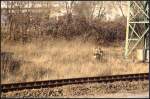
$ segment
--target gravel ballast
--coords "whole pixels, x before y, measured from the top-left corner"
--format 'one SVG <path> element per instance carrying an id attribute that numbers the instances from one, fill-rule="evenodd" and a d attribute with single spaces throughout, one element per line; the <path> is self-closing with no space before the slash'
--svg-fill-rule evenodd
<path id="1" fill-rule="evenodd" d="M 26 97 L 30 98 L 34 97 L 33 98 L 37 97 L 40 98 L 60 97 L 70 97 L 87 96 L 101 96 L 105 94 L 111 94 L 122 93 L 126 93 L 126 92 L 130 93 L 134 93 L 149 92 L 149 81 L 145 80 L 146 81 L 131 81 L 133 82 L 125 81 L 118 81 L 111 83 L 97 83 L 79 84 L 67 85 L 59 87 L 51 88 L 32 89 L 28 89 L 17 91 L 8 92 L 4 93 L 1 94 L 1 97 L 13 97 L 26 98 Z"/>

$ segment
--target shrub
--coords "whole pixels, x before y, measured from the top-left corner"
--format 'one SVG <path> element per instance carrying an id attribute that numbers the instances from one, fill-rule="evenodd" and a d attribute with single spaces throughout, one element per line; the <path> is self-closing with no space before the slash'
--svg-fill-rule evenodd
<path id="1" fill-rule="evenodd" d="M 12 75 L 16 73 L 20 67 L 20 61 L 19 60 L 15 60 L 13 57 L 13 53 L 8 52 L 10 53 L 6 52 L 1 52 L 1 73 L 3 78 L 5 78 L 7 75 L 11 74 Z"/>
<path id="2" fill-rule="evenodd" d="M 69 15 L 60 16 L 58 20 L 51 18 L 50 19 L 38 16 L 38 15 L 33 16 L 32 19 L 30 23 L 28 23 L 28 29 L 29 30 L 23 31 L 27 33 L 22 33 L 22 32 L 18 30 L 18 32 L 14 32 L 14 38 L 17 38 L 17 36 L 22 39 L 23 42 L 32 41 L 31 39 L 36 38 L 41 38 L 50 37 L 54 39 L 61 39 L 72 40 L 78 38 L 84 39 L 82 40 L 85 41 L 93 41 L 97 43 L 101 43 L 105 42 L 105 44 L 116 41 L 121 41 L 125 39 L 125 18 L 122 18 L 122 17 L 110 22 L 101 21 L 97 19 L 92 20 L 90 21 L 85 18 L 86 17 L 73 16 L 69 14 Z M 25 39 L 24 41 L 24 37 L 25 35 Z M 13 39 L 16 40 L 18 39 Z M 23 26 L 23 23 L 22 24 Z M 19 35 L 20 34 L 22 35 Z"/>

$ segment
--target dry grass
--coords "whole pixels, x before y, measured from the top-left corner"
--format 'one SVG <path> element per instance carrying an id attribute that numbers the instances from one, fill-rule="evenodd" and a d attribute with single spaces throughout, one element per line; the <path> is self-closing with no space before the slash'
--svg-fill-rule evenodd
<path id="1" fill-rule="evenodd" d="M 20 60 L 22 60 L 22 62 L 20 66 L 20 70 L 14 75 L 9 75 L 6 79 L 2 79 L 2 83 L 8 83 L 13 82 L 42 80 L 53 79 L 69 78 L 76 77 L 96 76 L 107 75 L 121 74 L 130 73 L 136 73 L 149 72 L 148 69 L 148 64 L 142 63 L 138 63 L 134 62 L 131 60 L 124 60 L 123 55 L 124 45 L 122 45 L 118 47 L 112 47 L 114 46 L 107 47 L 101 46 L 105 54 L 105 61 L 101 62 L 99 62 L 93 59 L 93 48 L 96 46 L 90 43 L 83 43 L 77 40 L 73 41 L 47 41 L 40 43 L 42 42 L 35 42 L 29 43 L 22 45 L 18 43 L 1 43 L 1 51 L 9 52 L 13 52 L 14 53 L 14 57 Z"/>

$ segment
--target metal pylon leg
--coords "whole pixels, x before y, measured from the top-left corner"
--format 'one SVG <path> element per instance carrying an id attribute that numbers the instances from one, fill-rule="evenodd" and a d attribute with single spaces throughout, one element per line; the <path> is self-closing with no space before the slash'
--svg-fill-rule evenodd
<path id="1" fill-rule="evenodd" d="M 143 41 L 143 50 L 144 48 L 144 40 L 143 40 L 146 34 L 147 36 L 149 29 L 148 25 L 149 23 L 149 13 L 148 15 L 149 8 L 148 1 L 128 1 L 128 11 L 127 20 L 126 35 L 125 50 L 125 58 L 126 58 L 138 47 L 139 43 Z"/>

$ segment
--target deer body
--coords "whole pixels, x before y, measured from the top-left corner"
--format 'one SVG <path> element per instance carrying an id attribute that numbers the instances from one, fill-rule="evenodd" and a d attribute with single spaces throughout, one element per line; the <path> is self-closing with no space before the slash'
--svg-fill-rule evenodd
<path id="1" fill-rule="evenodd" d="M 95 48 L 94 53 L 94 58 L 97 60 L 102 60 L 104 54 L 101 48 L 99 47 L 97 48 Z"/>

